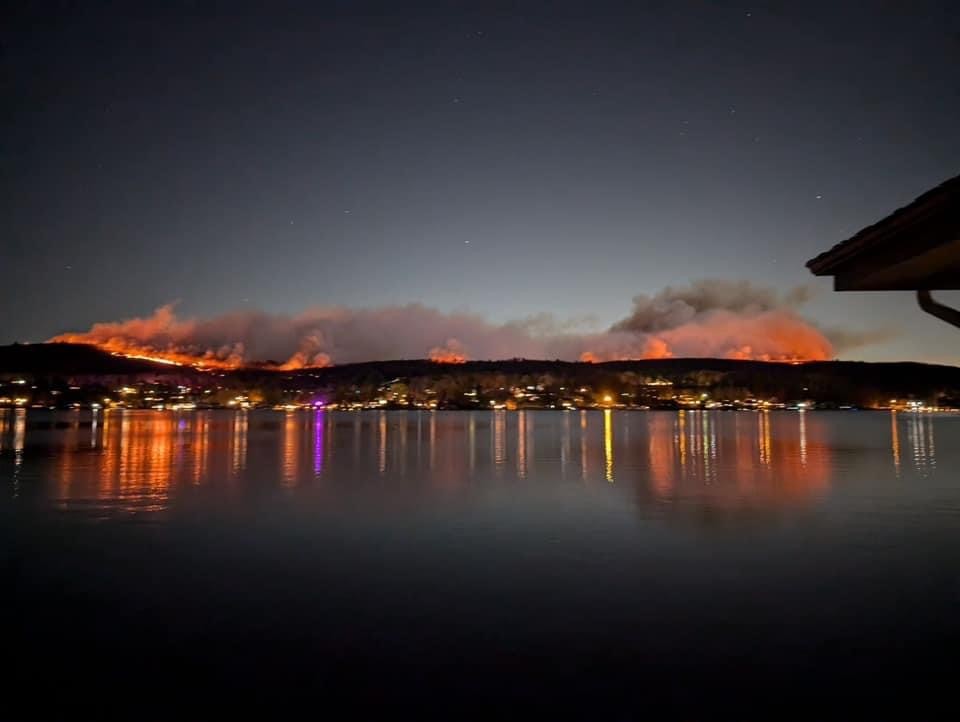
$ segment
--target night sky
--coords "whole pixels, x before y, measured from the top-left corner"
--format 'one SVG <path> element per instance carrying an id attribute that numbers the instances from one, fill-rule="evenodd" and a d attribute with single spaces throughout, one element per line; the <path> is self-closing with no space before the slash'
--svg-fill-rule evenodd
<path id="1" fill-rule="evenodd" d="M 813 279 L 803 263 L 960 170 L 960 2 L 701 2 L 323 3 L 245 5 L 241 3 L 17 3 L 0 30 L 3 93 L 0 342 L 37 341 L 99 321 L 143 315 L 172 300 L 183 316 L 205 316 L 243 307 L 290 313 L 317 304 L 365 306 L 419 302 L 445 310 L 470 309 L 498 322 L 547 310 L 561 318 L 593 316 L 601 328 L 628 314 L 632 296 L 703 277 L 742 279 L 785 288 L 809 282 L 818 290 L 804 312 L 820 323 L 892 332 L 889 340 L 846 354 L 852 358 L 960 361 L 960 334 L 918 310 L 910 293 L 832 293 L 829 279 Z M 941 293 L 942 300 L 960 304 L 960 294 Z"/>

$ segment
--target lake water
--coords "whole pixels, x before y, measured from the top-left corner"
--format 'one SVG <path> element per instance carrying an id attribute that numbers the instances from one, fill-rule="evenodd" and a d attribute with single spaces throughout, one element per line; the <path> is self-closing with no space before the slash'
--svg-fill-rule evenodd
<path id="1" fill-rule="evenodd" d="M 0 554 L 6 591 L 0 714 L 5 718 L 194 718 L 235 710 L 272 715 L 297 707 L 312 717 L 556 718 L 641 719 L 664 707 L 694 717 L 861 716 L 906 702 L 913 718 L 932 716 L 933 704 L 950 691 L 940 673 L 955 674 L 960 621 L 960 416 L 871 412 L 648 412 L 640 411 L 404 412 L 63 412 L 0 410 Z"/>

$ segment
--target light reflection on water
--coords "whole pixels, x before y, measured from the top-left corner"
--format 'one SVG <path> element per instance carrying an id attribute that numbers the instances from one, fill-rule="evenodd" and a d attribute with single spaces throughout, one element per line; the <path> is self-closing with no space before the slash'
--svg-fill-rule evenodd
<path id="1" fill-rule="evenodd" d="M 578 719 L 638 719 L 664 690 L 709 704 L 734 690 L 739 700 L 769 694 L 776 719 L 802 679 L 805 695 L 818 694 L 817 710 L 832 709 L 823 690 L 856 672 L 863 680 L 845 693 L 858 707 L 879 689 L 905 690 L 912 669 L 934 680 L 927 649 L 952 650 L 960 636 L 956 613 L 960 539 L 960 415 L 809 412 L 630 411 L 334 412 L 324 411 L 58 412 L 0 409 L 0 560 L 9 583 L 6 598 L 22 687 L 40 671 L 49 689 L 75 685 L 69 704 L 104 688 L 136 692 L 124 716 L 192 658 L 202 661 L 163 692 L 204 690 L 217 705 L 237 692 L 237 679 L 254 679 L 256 689 L 309 696 L 342 692 L 352 705 L 370 691 L 371 677 L 397 695 L 446 689 L 459 704 L 518 688 L 539 702 L 566 694 L 588 711 Z M 629 714 L 597 714 L 598 698 Z M 496 718 L 519 717 L 511 702 Z M 938 669 L 953 670 L 952 655 Z"/>
<path id="2" fill-rule="evenodd" d="M 66 511 L 93 511 L 104 515 L 166 511 L 187 485 L 272 483 L 292 491 L 329 481 L 336 486 L 377 477 L 449 491 L 492 480 L 576 482 L 588 486 L 601 480 L 620 490 L 631 489 L 638 504 L 692 503 L 717 510 L 743 508 L 772 510 L 809 505 L 826 496 L 835 480 L 851 476 L 851 464 L 865 473 L 900 479 L 905 473 L 927 479 L 937 472 L 937 436 L 940 426 L 956 434 L 956 417 L 915 414 L 792 412 L 737 413 L 690 411 L 668 412 L 581 411 L 395 412 L 344 413 L 319 411 L 285 412 L 209 411 L 187 412 L 132 411 L 37 413 L 20 409 L 0 411 L 0 453 L 10 498 L 20 495 L 28 478 L 32 496 Z"/>

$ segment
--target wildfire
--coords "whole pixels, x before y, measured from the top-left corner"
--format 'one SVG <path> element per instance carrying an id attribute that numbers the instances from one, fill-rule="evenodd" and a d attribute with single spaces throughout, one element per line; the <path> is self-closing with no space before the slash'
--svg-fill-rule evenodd
<path id="1" fill-rule="evenodd" d="M 286 362 L 277 366 L 277 370 L 286 371 L 316 368 L 324 368 L 332 365 L 332 361 L 329 355 L 324 353 L 318 353 L 312 356 L 302 351 L 298 351 L 291 356 Z"/>
<path id="2" fill-rule="evenodd" d="M 802 351 L 791 349 L 780 352 L 757 352 L 750 346 L 731 347 L 724 352 L 715 354 L 717 358 L 736 360 L 786 363 L 797 365 L 808 362 L 826 360 L 830 359 L 829 346 L 812 344 Z M 587 363 L 598 363 L 608 361 L 623 361 L 673 358 L 681 354 L 675 354 L 667 343 L 657 338 L 651 338 L 643 349 L 636 353 L 613 351 L 609 352 L 599 351 L 585 351 L 579 357 L 579 361 Z"/>
<path id="3" fill-rule="evenodd" d="M 468 359 L 466 352 L 462 344 L 456 339 L 449 339 L 445 346 L 432 348 L 429 352 L 428 358 L 435 363 L 456 364 L 465 363 Z"/>
<path id="4" fill-rule="evenodd" d="M 456 353 L 437 353 L 431 352 L 429 357 L 430 361 L 440 364 L 460 364 L 464 363 L 468 360 L 466 356 Z"/>
<path id="5" fill-rule="evenodd" d="M 235 370 L 247 365 L 242 357 L 235 355 L 220 357 L 209 351 L 197 354 L 182 350 L 170 349 L 157 349 L 136 345 L 116 339 L 105 341 L 94 341 L 82 335 L 65 334 L 55 338 L 52 342 L 65 343 L 79 343 L 93 346 L 118 357 L 146 361 L 171 366 L 192 368 L 198 370 Z M 298 353 L 282 364 L 254 364 L 264 367 L 284 371 L 314 368 L 320 368 L 331 365 L 330 358 L 320 354 L 309 359 Z"/>
<path id="6" fill-rule="evenodd" d="M 631 314 L 601 332 L 572 331 L 548 314 L 497 324 L 466 312 L 446 313 L 416 304 L 365 309 L 322 307 L 307 309 L 298 314 L 274 314 L 253 310 L 235 311 L 208 318 L 179 318 L 172 305 L 161 306 L 150 315 L 94 324 L 86 331 L 66 333 L 49 340 L 54 342 L 87 343 L 116 355 L 197 369 L 224 370 L 253 366 L 287 371 L 374 360 L 424 357 L 441 364 L 460 364 L 472 358 L 544 358 L 598 362 L 622 360 L 684 358 L 722 358 L 793 363 L 834 358 L 837 352 L 828 334 L 797 312 L 802 294 L 758 287 L 746 282 L 707 280 L 680 287 L 668 287 L 653 296 L 637 295 Z"/>
<path id="7" fill-rule="evenodd" d="M 181 362 L 165 358 L 140 354 L 126 354 L 115 352 L 111 355 L 127 358 L 150 361 L 151 362 L 169 365 L 180 366 L 184 365 Z"/>
<path id="8" fill-rule="evenodd" d="M 95 341 L 81 334 L 67 334 L 54 338 L 53 342 L 78 343 L 92 345 L 115 356 L 146 361 L 172 366 L 189 367 L 201 370 L 226 370 L 240 368 L 243 364 L 242 359 L 234 357 L 220 358 L 209 352 L 196 354 L 177 349 L 158 349 L 147 346 L 143 346 L 118 339 L 112 339 L 105 341 Z"/>

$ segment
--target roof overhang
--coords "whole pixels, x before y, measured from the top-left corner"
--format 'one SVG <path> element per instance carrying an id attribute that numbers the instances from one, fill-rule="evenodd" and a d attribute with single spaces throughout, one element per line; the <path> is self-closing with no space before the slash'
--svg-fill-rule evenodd
<path id="1" fill-rule="evenodd" d="M 925 193 L 911 203 L 808 262 L 807 266 L 817 276 L 834 276 L 835 291 L 947 290 L 960 289 L 960 175 Z"/>

